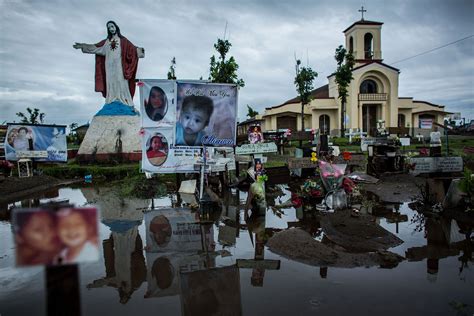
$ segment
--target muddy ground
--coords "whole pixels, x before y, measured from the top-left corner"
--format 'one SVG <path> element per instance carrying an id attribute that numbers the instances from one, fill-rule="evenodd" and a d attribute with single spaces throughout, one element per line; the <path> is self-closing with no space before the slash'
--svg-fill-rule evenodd
<path id="1" fill-rule="evenodd" d="M 381 202 L 392 203 L 400 203 L 413 201 L 416 196 L 420 194 L 419 186 L 424 186 L 426 182 L 426 179 L 421 177 L 415 177 L 409 174 L 399 174 L 395 175 L 381 177 L 379 182 L 375 184 L 362 184 L 361 186 L 362 190 L 373 193 L 376 197 L 375 199 Z"/>
<path id="2" fill-rule="evenodd" d="M 299 229 L 292 229 L 280 232 L 271 238 L 267 245 L 271 251 L 288 258 L 308 264 L 318 266 L 346 267 L 377 266 L 389 268 L 396 266 L 404 258 L 385 250 L 400 245 L 403 241 L 377 224 L 374 216 L 360 214 L 354 217 L 350 209 L 320 216 L 320 222 L 324 235 L 322 242 L 315 241 L 306 231 Z M 400 203 L 412 201 L 420 192 L 419 187 L 425 185 L 425 179 L 406 174 L 383 177 L 377 184 L 359 184 L 364 195 L 369 193 L 367 197 L 381 203 Z"/>
<path id="3" fill-rule="evenodd" d="M 21 178 L 15 177 L 9 177 L 0 179 L 0 204 L 4 203 L 13 202 L 50 189 L 59 186 L 63 185 L 67 185 L 75 182 L 70 180 L 66 181 L 57 179 L 53 177 L 44 175 L 40 176 L 37 176 Z"/>
<path id="4" fill-rule="evenodd" d="M 400 245 L 403 241 L 377 224 L 374 217 L 370 215 L 360 215 L 354 218 L 350 210 L 342 210 L 331 214 L 321 215 L 320 221 L 324 236 L 321 242 L 314 240 L 306 231 L 299 229 L 292 229 L 280 232 L 271 238 L 267 244 L 270 250 L 285 257 L 311 265 L 320 266 L 345 267 L 345 268 L 367 266 L 395 267 L 404 258 L 385 250 Z"/>

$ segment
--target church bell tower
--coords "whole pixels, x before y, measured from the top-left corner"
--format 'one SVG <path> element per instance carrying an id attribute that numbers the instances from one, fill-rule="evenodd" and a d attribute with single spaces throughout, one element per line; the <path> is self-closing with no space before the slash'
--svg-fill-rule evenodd
<path id="1" fill-rule="evenodd" d="M 355 67 L 374 61 L 382 61 L 381 40 L 381 29 L 383 23 L 379 22 L 364 20 L 363 14 L 367 10 L 362 9 L 362 19 L 354 23 L 342 32 L 345 34 L 346 42 L 345 47 L 347 51 L 351 51 L 354 56 L 356 63 Z"/>

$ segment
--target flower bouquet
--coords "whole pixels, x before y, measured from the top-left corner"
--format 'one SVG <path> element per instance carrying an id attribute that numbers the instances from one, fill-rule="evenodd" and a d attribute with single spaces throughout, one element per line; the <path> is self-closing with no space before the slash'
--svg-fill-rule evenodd
<path id="1" fill-rule="evenodd" d="M 307 209 L 312 208 L 315 204 L 319 203 L 323 200 L 325 193 L 324 189 L 319 179 L 308 179 L 300 186 L 300 190 L 297 192 L 293 192 L 291 198 L 292 205 L 296 208 L 303 206 Z"/>
<path id="2" fill-rule="evenodd" d="M 338 165 L 323 161 L 319 161 L 319 165 L 321 178 L 323 184 L 327 192 L 341 188 L 342 183 L 346 165 Z"/>

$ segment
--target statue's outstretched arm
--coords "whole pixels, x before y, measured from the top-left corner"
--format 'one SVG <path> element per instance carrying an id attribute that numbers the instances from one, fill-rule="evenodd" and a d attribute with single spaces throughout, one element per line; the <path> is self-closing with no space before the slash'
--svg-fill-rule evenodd
<path id="1" fill-rule="evenodd" d="M 73 48 L 77 49 L 81 49 L 86 45 L 88 44 L 75 42 L 75 45 L 74 43 Z"/>
<path id="2" fill-rule="evenodd" d="M 95 54 L 100 55 L 105 55 L 104 46 L 98 47 L 94 44 L 78 43 L 76 42 L 73 46 L 73 48 L 77 49 L 81 49 L 83 53 Z"/>

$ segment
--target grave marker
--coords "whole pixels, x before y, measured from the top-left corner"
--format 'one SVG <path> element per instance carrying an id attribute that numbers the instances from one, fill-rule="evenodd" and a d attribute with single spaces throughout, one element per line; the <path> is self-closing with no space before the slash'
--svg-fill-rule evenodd
<path id="1" fill-rule="evenodd" d="M 423 173 L 446 172 L 463 172 L 463 161 L 461 157 L 415 157 L 410 159 L 410 163 L 414 165 L 414 170 L 409 171 L 414 174 Z"/>
<path id="2" fill-rule="evenodd" d="M 267 143 L 245 144 L 238 147 L 236 147 L 236 154 L 239 155 L 246 155 L 260 153 L 270 153 L 277 152 L 277 147 L 275 143 L 274 142 L 270 142 L 268 143 Z"/>
<path id="3" fill-rule="evenodd" d="M 312 162 L 310 157 L 305 157 L 301 158 L 288 158 L 288 168 L 290 169 L 309 168 L 317 168 L 318 166 L 317 162 Z"/>

